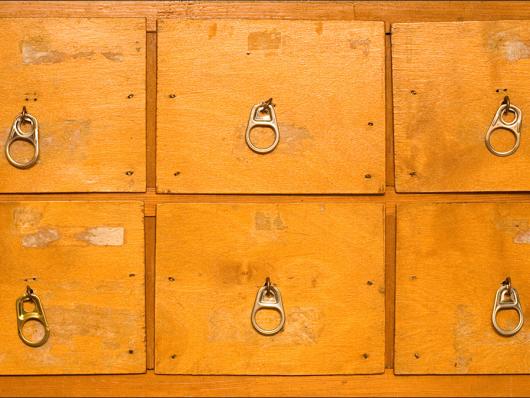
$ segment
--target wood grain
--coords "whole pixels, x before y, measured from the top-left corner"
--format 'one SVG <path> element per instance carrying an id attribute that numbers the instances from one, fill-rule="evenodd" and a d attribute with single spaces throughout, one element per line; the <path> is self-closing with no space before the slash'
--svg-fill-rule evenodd
<path id="1" fill-rule="evenodd" d="M 384 207 L 376 204 L 354 205 L 327 203 L 315 204 L 160 204 L 157 212 L 156 328 L 156 372 L 163 374 L 330 374 L 381 373 L 384 369 Z M 283 331 L 274 336 L 262 336 L 251 327 L 250 315 L 258 289 L 262 286 L 268 275 L 281 292 L 286 313 L 286 323 Z M 269 329 L 274 327 L 273 319 L 264 319 Z"/>
<path id="2" fill-rule="evenodd" d="M 523 309 L 528 317 L 530 290 L 527 283 L 530 274 L 526 263 L 530 253 L 530 204 L 506 203 L 413 204 L 398 205 L 397 218 L 397 247 L 395 373 L 400 374 L 481 374 L 530 373 L 527 365 L 530 355 L 528 344 L 530 333 L 526 326 L 513 337 L 504 337 L 497 334 L 491 323 L 492 308 L 496 292 L 507 275 L 512 278 L 513 285 L 518 291 Z M 498 317 L 506 329 L 514 328 L 517 318 Z"/>
<path id="3" fill-rule="evenodd" d="M 528 191 L 530 187 L 530 175 L 520 172 L 530 166 L 530 136 L 525 128 L 524 115 L 530 108 L 530 21 L 497 21 L 493 22 L 461 22 L 439 23 L 397 24 L 392 28 L 396 177 L 397 192 L 506 191 Z M 509 95 L 511 102 L 521 108 L 523 115 L 522 141 L 519 150 L 510 157 L 498 157 L 489 152 L 485 145 L 485 135 L 499 106 L 505 95 Z M 513 138 L 509 132 L 497 132 L 492 142 L 500 150 L 508 150 L 512 145 Z"/>
<path id="4" fill-rule="evenodd" d="M 384 25 L 378 22 L 229 20 L 158 20 L 158 87 L 157 184 L 160 193 L 383 193 L 385 184 L 385 124 Z M 246 146 L 245 133 L 251 108 L 272 96 L 274 101 L 281 138 L 278 147 L 268 155 L 256 154 Z M 272 143 L 272 134 L 256 133 L 253 137 L 258 146 L 266 147 Z"/>
<path id="5" fill-rule="evenodd" d="M 354 376 L 311 376 L 295 377 L 273 376 L 208 376 L 156 375 L 152 372 L 140 375 L 54 376 L 0 376 L 0 396 L 228 396 L 457 396 L 493 396 L 510 397 L 530 395 L 530 376 L 523 375 L 467 376 L 396 376 L 388 369 L 384 375 Z M 522 19 L 530 19 L 530 1 L 330 1 L 277 2 L 261 1 L 234 2 L 116 1 L 0 1 L 0 17 L 147 17 L 147 31 L 156 32 L 156 18 L 219 18 L 339 20 L 366 20 L 385 21 L 385 25 L 398 22 Z M 200 202 L 252 202 L 267 203 L 312 202 L 387 203 L 387 208 L 397 203 L 458 202 L 481 202 L 485 201 L 506 202 L 529 201 L 528 195 L 520 193 L 430 194 L 396 194 L 389 178 L 385 196 L 303 196 L 173 195 L 158 195 L 150 188 L 147 193 L 39 194 L 38 200 L 61 200 L 78 201 L 83 200 L 146 201 L 146 215 L 155 216 L 156 203 L 177 202 L 193 203 Z M 24 194 L 8 195 L 0 193 L 0 201 L 31 201 L 36 199 L 36 195 Z M 154 142 L 153 129 L 148 129 L 148 142 Z M 387 236 L 386 243 L 388 250 L 392 250 L 392 239 Z M 154 157 L 153 146 L 148 145 L 149 156 Z M 393 156 L 393 146 L 388 141 L 387 148 Z M 387 96 L 387 106 L 391 111 L 392 103 Z M 387 303 L 387 316 L 392 309 Z M 387 165 L 391 165 L 391 159 L 387 159 Z"/>
<path id="6" fill-rule="evenodd" d="M 0 338 L 2 342 L 0 353 L 0 374 L 62 374 L 103 373 L 139 373 L 145 371 L 144 242 L 142 203 L 136 202 L 120 203 L 112 202 L 2 202 L 0 206 L 0 251 L 2 255 L 2 277 L 0 281 Z M 45 345 L 32 349 L 21 342 L 17 333 L 15 301 L 24 294 L 29 283 L 42 302 L 51 333 Z"/>
<path id="7" fill-rule="evenodd" d="M 40 123 L 40 159 L 31 169 L 19 170 L 10 165 L 4 155 L 0 160 L 0 192 L 74 192 L 121 191 L 134 192 L 145 191 L 145 41 L 145 22 L 144 18 L 128 19 L 91 19 L 29 18 L 23 19 L 1 18 L 0 34 L 3 44 L 0 53 L 3 60 L 0 64 L 1 85 L 0 150 L 2 154 L 11 125 L 24 106 Z M 12 146 L 15 157 L 19 160 L 32 157 L 32 152 L 17 145 Z"/>

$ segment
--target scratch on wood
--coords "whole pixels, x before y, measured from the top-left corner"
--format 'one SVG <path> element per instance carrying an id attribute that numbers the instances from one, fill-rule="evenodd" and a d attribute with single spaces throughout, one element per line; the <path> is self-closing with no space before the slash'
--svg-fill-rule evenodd
<path id="1" fill-rule="evenodd" d="M 22 246 L 29 248 L 39 248 L 48 246 L 52 243 L 60 239 L 60 234 L 56 229 L 52 228 L 40 228 L 37 232 L 30 234 L 22 236 Z"/>
<path id="2" fill-rule="evenodd" d="M 83 241 L 95 246 L 122 246 L 124 243 L 124 227 L 109 227 L 101 226 L 99 227 L 88 228 L 82 232 L 76 235 L 76 239 Z"/>

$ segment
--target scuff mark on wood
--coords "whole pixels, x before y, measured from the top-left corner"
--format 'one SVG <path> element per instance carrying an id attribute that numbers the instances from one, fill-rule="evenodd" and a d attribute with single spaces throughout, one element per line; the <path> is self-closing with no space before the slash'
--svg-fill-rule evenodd
<path id="1" fill-rule="evenodd" d="M 523 230 L 525 231 L 521 231 L 516 234 L 513 240 L 514 243 L 519 244 L 530 244 L 530 230 Z"/>
<path id="2" fill-rule="evenodd" d="M 251 32 L 248 36 L 248 51 L 261 50 L 275 50 L 281 48 L 282 38 L 281 32 L 279 32 L 275 29 L 269 31 L 261 31 Z"/>
<path id="3" fill-rule="evenodd" d="M 364 56 L 368 56 L 369 54 L 370 46 L 371 42 L 370 39 L 350 39 L 349 44 L 350 42 L 350 48 L 354 50 L 360 50 Z"/>
<path id="4" fill-rule="evenodd" d="M 114 227 L 100 226 L 98 227 L 88 228 L 82 232 L 76 235 L 77 240 L 83 241 L 95 246 L 122 246 L 124 243 L 124 227 Z"/>
<path id="5" fill-rule="evenodd" d="M 29 248 L 40 248 L 48 246 L 52 243 L 60 239 L 60 235 L 57 229 L 51 228 L 40 228 L 37 232 L 30 234 L 22 236 L 22 246 Z"/>
<path id="6" fill-rule="evenodd" d="M 492 50 L 501 52 L 506 60 L 512 62 L 530 58 L 530 42 L 521 40 L 518 36 L 507 32 L 498 32 L 490 37 L 488 41 L 488 47 Z"/>
<path id="7" fill-rule="evenodd" d="M 122 62 L 123 60 L 123 54 L 115 52 L 103 52 L 102 55 L 109 60 L 116 62 Z"/>
<path id="8" fill-rule="evenodd" d="M 208 39 L 211 39 L 216 36 L 217 32 L 217 23 L 211 23 L 208 29 Z"/>
<path id="9" fill-rule="evenodd" d="M 41 212 L 29 207 L 18 207 L 13 210 L 13 220 L 15 228 L 22 231 L 32 228 L 36 227 L 40 222 L 42 218 Z"/>

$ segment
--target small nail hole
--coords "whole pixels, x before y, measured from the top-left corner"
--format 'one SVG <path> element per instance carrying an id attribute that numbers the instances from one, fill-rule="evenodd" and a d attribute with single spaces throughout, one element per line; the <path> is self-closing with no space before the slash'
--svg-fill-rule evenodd
<path id="1" fill-rule="evenodd" d="M 416 95 L 418 93 L 414 90 L 412 90 L 409 92 L 413 95 Z"/>
<path id="2" fill-rule="evenodd" d="M 128 99 L 132 99 L 134 97 L 134 93 L 133 95 L 132 93 L 127 96 Z"/>
<path id="3" fill-rule="evenodd" d="M 369 355 L 370 354 L 365 353 L 361 356 L 365 359 L 368 359 Z"/>
<path id="4" fill-rule="evenodd" d="M 369 280 L 367 281 L 367 285 L 371 286 L 375 283 L 373 281 Z"/>
<path id="5" fill-rule="evenodd" d="M 171 357 L 171 359 L 176 359 L 176 354 L 172 354 Z"/>
<path id="6" fill-rule="evenodd" d="M 130 272 L 129 277 L 134 277 L 136 274 L 135 273 L 131 273 Z"/>
<path id="7" fill-rule="evenodd" d="M 368 126 L 372 126 L 375 124 L 372 122 L 368 122 Z"/>
<path id="8" fill-rule="evenodd" d="M 129 354 L 134 354 L 134 351 L 133 350 L 129 350 Z"/>
<path id="9" fill-rule="evenodd" d="M 175 281 L 174 277 L 170 277 L 172 276 L 168 277 L 168 279 L 170 282 L 174 282 Z"/>
<path id="10" fill-rule="evenodd" d="M 176 98 L 176 95 L 175 94 L 171 94 L 170 93 L 169 98 L 174 99 L 172 98 Z"/>
<path id="11" fill-rule="evenodd" d="M 365 174 L 364 178 L 367 179 L 371 179 L 372 178 L 371 174 Z"/>
<path id="12" fill-rule="evenodd" d="M 178 176 L 182 173 L 180 171 L 176 171 L 174 174 L 174 176 Z"/>
<path id="13" fill-rule="evenodd" d="M 416 174 L 416 171 L 413 171 L 408 174 L 412 177 L 416 176 L 417 172 Z"/>
<path id="14" fill-rule="evenodd" d="M 415 358 L 418 359 L 420 358 L 420 354 L 416 352 L 414 355 Z"/>
<path id="15" fill-rule="evenodd" d="M 127 170 L 125 174 L 128 176 L 132 176 L 134 173 L 134 171 L 130 170 L 128 172 Z"/>

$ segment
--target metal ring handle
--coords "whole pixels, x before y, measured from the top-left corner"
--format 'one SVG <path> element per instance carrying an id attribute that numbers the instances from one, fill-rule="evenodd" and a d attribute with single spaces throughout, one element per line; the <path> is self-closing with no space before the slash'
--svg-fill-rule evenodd
<path id="1" fill-rule="evenodd" d="M 31 347 L 39 347 L 45 344 L 49 337 L 50 333 L 50 329 L 40 315 L 36 314 L 28 314 L 24 319 L 19 322 L 18 327 L 18 333 L 21 340 L 27 345 Z M 34 341 L 30 340 L 24 336 L 23 332 L 23 328 L 26 323 L 31 320 L 36 321 L 41 324 L 44 330 L 44 336 L 40 340 Z"/>
<path id="2" fill-rule="evenodd" d="M 251 315 L 251 323 L 255 330 L 261 334 L 267 336 L 271 336 L 276 334 L 282 330 L 285 324 L 285 315 L 280 290 L 275 286 L 271 284 L 269 288 L 273 298 L 271 301 L 265 301 L 265 296 L 267 293 L 267 285 L 260 288 L 257 294 L 256 299 Z M 260 326 L 259 325 L 256 320 L 256 315 L 260 310 L 264 310 L 267 309 L 277 311 L 280 315 L 280 322 L 274 329 L 265 329 Z"/>
<path id="3" fill-rule="evenodd" d="M 502 285 L 498 290 L 496 294 L 494 305 L 492 313 L 492 323 L 494 328 L 500 335 L 508 337 L 514 335 L 519 332 L 522 327 L 524 323 L 524 317 L 522 309 L 520 305 L 517 292 L 515 288 L 511 287 L 511 294 L 510 294 L 506 285 Z M 516 327 L 510 330 L 504 329 L 499 326 L 497 322 L 497 317 L 498 313 L 507 310 L 514 310 L 518 313 L 519 321 Z M 507 292 L 513 299 L 508 302 L 503 301 L 503 297 Z"/>
<path id="4" fill-rule="evenodd" d="M 5 146 L 5 151 L 6 157 L 10 164 L 19 169 L 26 169 L 35 165 L 39 157 L 38 125 L 37 119 L 31 115 L 23 111 L 14 121 Z M 22 141 L 30 143 L 33 147 L 34 151 L 33 157 L 28 161 L 24 163 L 15 160 L 11 153 L 11 145 L 18 141 Z M 27 121 L 32 125 L 32 129 L 29 133 L 24 133 L 21 128 L 22 121 Z"/>
<path id="5" fill-rule="evenodd" d="M 521 137 L 520 133 L 522 121 L 522 113 L 519 108 L 512 104 L 506 103 L 502 103 L 498 109 L 486 134 L 485 141 L 486 146 L 491 153 L 500 157 L 505 157 L 511 155 L 516 152 L 520 145 Z M 510 150 L 504 151 L 499 151 L 494 148 L 491 142 L 491 137 L 493 132 L 499 129 L 503 129 L 512 133 L 516 139 L 514 145 Z M 513 112 L 515 116 L 514 120 L 510 122 L 506 122 L 501 116 L 508 112 Z"/>
<path id="6" fill-rule="evenodd" d="M 16 304 L 17 322 L 18 334 L 21 340 L 27 345 L 31 347 L 38 347 L 44 345 L 47 341 L 50 335 L 50 330 L 46 318 L 43 307 L 39 298 L 36 294 L 34 294 L 32 289 L 28 286 L 25 294 L 21 297 L 17 299 Z M 34 341 L 28 339 L 23 333 L 23 327 L 30 320 L 36 321 L 42 325 L 44 329 L 44 335 L 40 340 Z M 32 302 L 35 308 L 31 311 L 24 311 L 24 302 Z"/>
<path id="7" fill-rule="evenodd" d="M 253 152 L 260 154 L 266 154 L 272 152 L 278 144 L 280 139 L 280 134 L 276 119 L 274 107 L 271 103 L 267 104 L 259 104 L 254 106 L 251 111 L 246 131 L 245 137 L 247 145 Z M 252 130 L 257 127 L 264 127 L 272 129 L 275 135 L 274 142 L 269 146 L 265 148 L 261 148 L 256 146 L 252 143 L 250 135 Z M 268 118 L 259 118 L 258 113 L 264 110 L 269 115 Z"/>

